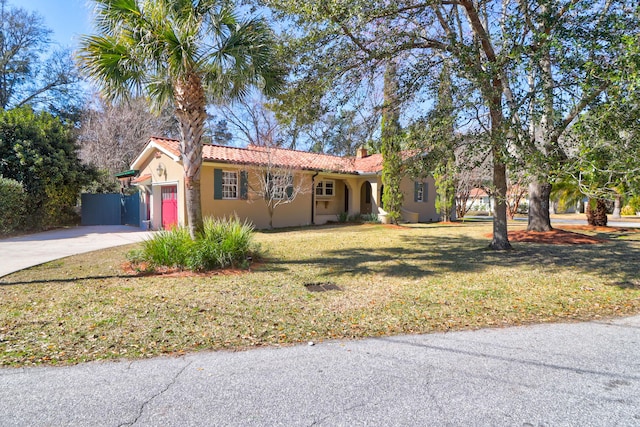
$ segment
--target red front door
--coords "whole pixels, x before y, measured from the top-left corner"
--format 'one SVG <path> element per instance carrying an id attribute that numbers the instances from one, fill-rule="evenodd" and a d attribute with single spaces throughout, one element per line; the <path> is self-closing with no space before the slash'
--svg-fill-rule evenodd
<path id="1" fill-rule="evenodd" d="M 163 229 L 168 230 L 178 225 L 177 193 L 177 186 L 167 186 L 161 188 L 162 196 L 162 225 Z"/>

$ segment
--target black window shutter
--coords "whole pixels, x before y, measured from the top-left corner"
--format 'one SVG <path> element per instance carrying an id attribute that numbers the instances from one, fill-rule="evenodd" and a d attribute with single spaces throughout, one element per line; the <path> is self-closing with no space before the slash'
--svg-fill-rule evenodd
<path id="1" fill-rule="evenodd" d="M 240 197 L 243 201 L 248 199 L 248 175 L 247 171 L 241 171 L 240 174 Z"/>
<path id="2" fill-rule="evenodd" d="M 214 200 L 218 200 L 222 199 L 223 188 L 222 183 L 222 172 L 224 172 L 220 169 L 214 169 Z"/>

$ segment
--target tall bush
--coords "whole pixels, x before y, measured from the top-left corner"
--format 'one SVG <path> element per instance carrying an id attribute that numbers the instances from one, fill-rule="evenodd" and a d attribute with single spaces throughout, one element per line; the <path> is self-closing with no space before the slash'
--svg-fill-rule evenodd
<path id="1" fill-rule="evenodd" d="M 34 112 L 29 106 L 0 112 L 0 175 L 21 182 L 28 197 L 28 211 L 25 225 L 30 228 L 50 227 L 68 223 L 74 219 L 75 214 L 74 210 L 80 190 L 93 176 L 81 163 L 78 157 L 76 142 L 70 127 L 56 117 L 44 112 Z"/>
<path id="2" fill-rule="evenodd" d="M 18 181 L 0 176 L 0 235 L 5 235 L 13 233 L 22 229 L 24 224 L 24 220 L 26 197 L 22 184 Z"/>
<path id="3" fill-rule="evenodd" d="M 183 227 L 177 227 L 171 230 L 157 232 L 153 238 L 145 242 L 141 251 L 129 253 L 130 260 L 135 264 L 140 265 L 144 264 L 146 269 L 155 270 L 160 267 L 176 268 L 197 271 L 204 271 L 232 267 L 245 267 L 251 259 L 259 256 L 259 251 L 257 246 L 253 244 L 253 226 L 236 218 L 220 219 L 205 218 L 203 232 L 197 236 L 196 240 L 191 239 L 188 229 Z"/>
<path id="4" fill-rule="evenodd" d="M 634 196 L 629 199 L 628 204 L 633 210 L 634 214 L 636 212 L 640 212 L 640 196 Z"/>

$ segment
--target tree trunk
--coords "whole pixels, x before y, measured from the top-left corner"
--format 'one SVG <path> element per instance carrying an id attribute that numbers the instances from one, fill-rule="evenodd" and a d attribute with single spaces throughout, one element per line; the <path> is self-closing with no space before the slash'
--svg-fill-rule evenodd
<path id="1" fill-rule="evenodd" d="M 200 78 L 194 73 L 175 83 L 175 97 L 176 115 L 178 119 L 181 136 L 180 147 L 184 172 L 186 207 L 189 232 L 192 239 L 196 239 L 203 229 L 203 221 L 201 205 L 200 175 L 202 163 L 202 137 L 204 130 L 204 124 L 207 116 L 204 90 Z"/>
<path id="2" fill-rule="evenodd" d="M 479 85 L 480 90 L 489 110 L 491 135 L 491 151 L 493 163 L 494 208 L 493 213 L 493 238 L 489 248 L 496 250 L 507 250 L 511 248 L 508 238 L 506 196 L 507 192 L 506 167 L 503 157 L 506 153 L 506 136 L 504 127 L 504 113 L 502 103 L 502 99 L 505 88 L 502 79 L 503 64 L 496 55 L 489 35 L 476 6 L 476 2 L 466 0 L 459 3 L 464 8 L 474 34 L 478 37 L 480 48 L 488 60 L 491 71 L 480 70 L 474 67 L 474 79 Z M 482 71 L 480 76 L 477 71 Z"/>
<path id="3" fill-rule="evenodd" d="M 204 227 L 203 222 L 201 204 L 201 199 L 200 178 L 194 179 L 193 176 L 189 177 L 185 172 L 185 189 L 186 209 L 189 232 L 192 239 L 195 240 Z"/>
<path id="4" fill-rule="evenodd" d="M 529 184 L 529 203 L 528 224 L 527 231 L 532 231 L 543 232 L 553 230 L 550 221 L 550 196 L 552 185 L 547 182 L 535 181 Z"/>
<path id="5" fill-rule="evenodd" d="M 607 208 L 605 200 L 601 199 L 593 199 L 588 202 L 586 207 L 587 219 L 589 225 L 594 226 L 607 226 Z"/>
<path id="6" fill-rule="evenodd" d="M 494 189 L 493 234 L 493 238 L 489 248 L 496 250 L 505 250 L 512 249 L 508 239 L 507 220 L 506 194 L 507 190 L 506 173 L 506 166 L 501 161 L 498 155 L 494 154 L 493 179 Z"/>
<path id="7" fill-rule="evenodd" d="M 621 218 L 622 198 L 622 196 L 618 195 L 617 195 L 614 200 L 614 207 L 612 215 L 613 218 Z"/>
<path id="8" fill-rule="evenodd" d="M 491 100 L 489 108 L 491 119 L 491 128 L 493 171 L 494 199 L 493 222 L 493 236 L 492 241 L 489 247 L 495 250 L 508 250 L 512 248 L 508 239 L 507 218 L 507 202 L 506 198 L 507 190 L 506 166 L 502 158 L 502 149 L 504 148 L 503 133 L 503 129 L 502 94 L 502 83 L 498 78 L 492 82 L 493 90 L 491 97 L 487 98 Z"/>

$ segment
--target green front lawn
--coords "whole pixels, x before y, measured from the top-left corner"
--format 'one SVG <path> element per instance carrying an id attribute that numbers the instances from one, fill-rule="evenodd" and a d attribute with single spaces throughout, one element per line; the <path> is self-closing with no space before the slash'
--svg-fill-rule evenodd
<path id="1" fill-rule="evenodd" d="M 514 243 L 515 250 L 505 253 L 486 250 L 491 223 L 413 225 L 400 229 L 378 225 L 355 225 L 298 229 L 255 234 L 268 259 L 248 272 L 189 277 L 161 276 L 136 276 L 121 269 L 130 246 L 71 257 L 0 278 L 0 365 L 16 366 L 39 364 L 67 364 L 99 359 L 148 357 L 161 354 L 208 349 L 232 349 L 327 340 L 501 326 L 573 319 L 581 320 L 640 313 L 640 233 L 610 233 L 611 243 L 599 245 L 564 246 Z"/>

